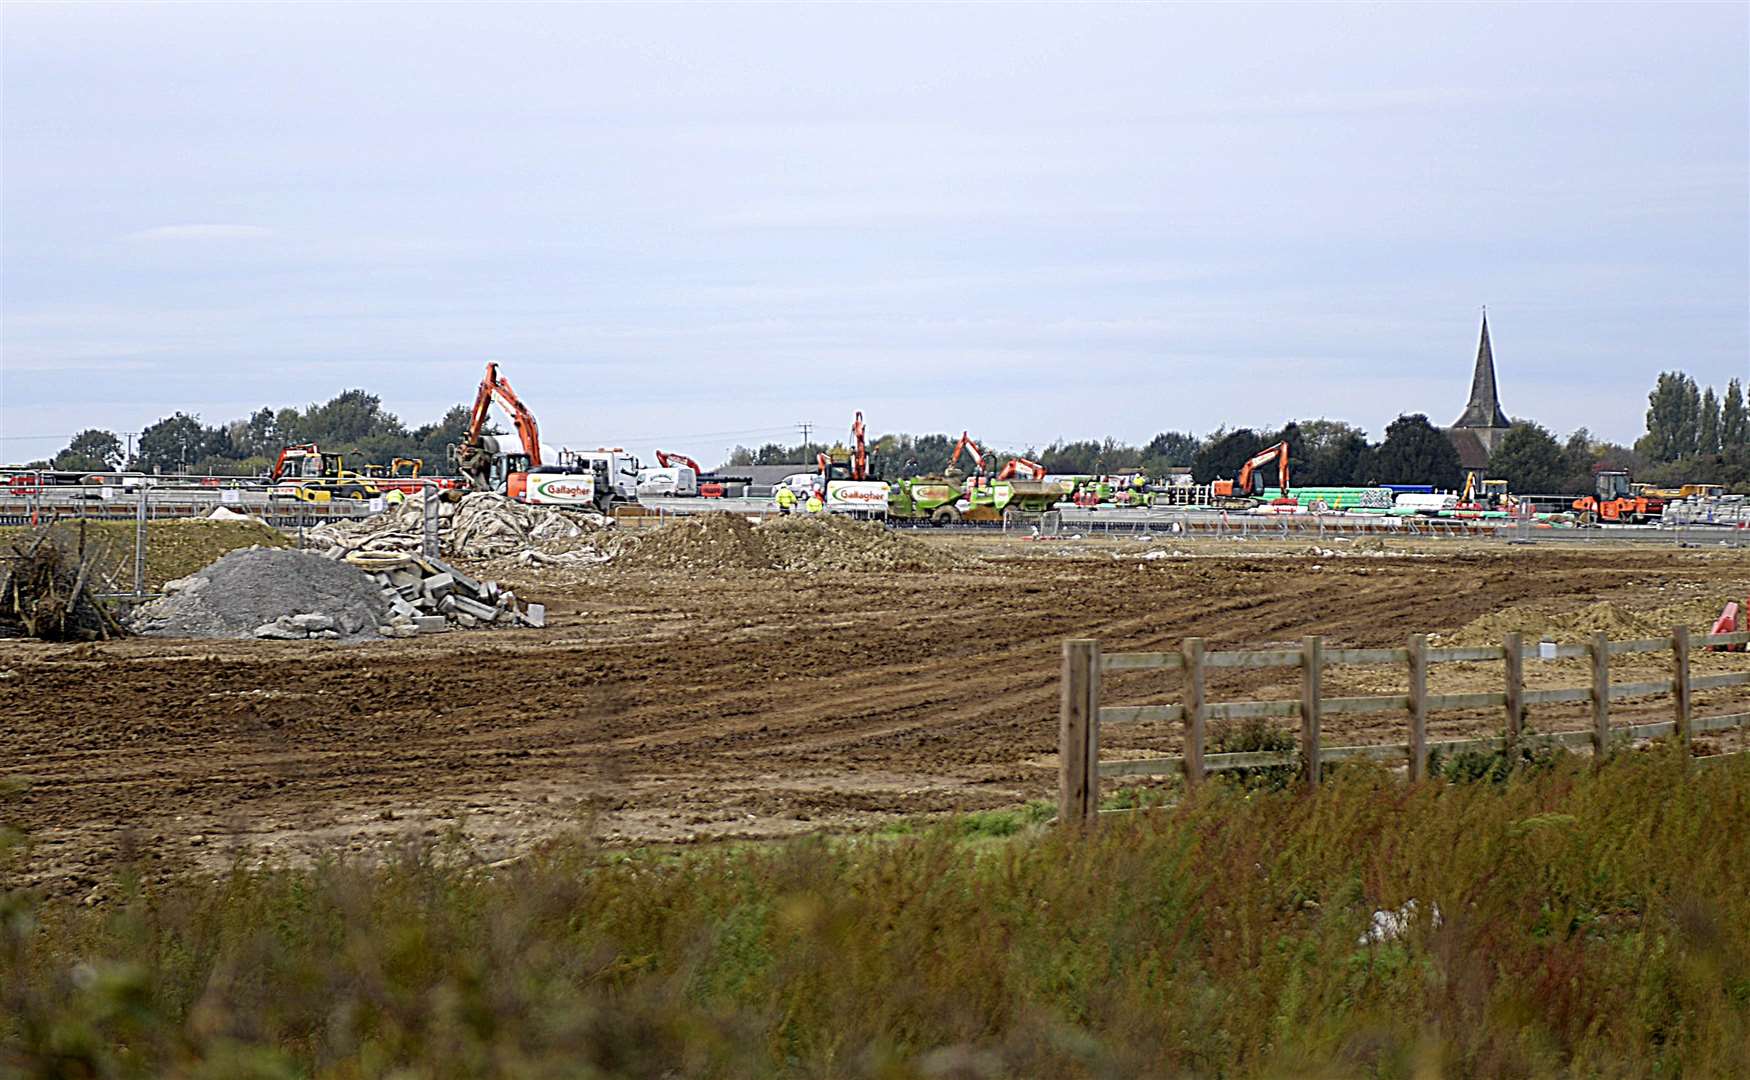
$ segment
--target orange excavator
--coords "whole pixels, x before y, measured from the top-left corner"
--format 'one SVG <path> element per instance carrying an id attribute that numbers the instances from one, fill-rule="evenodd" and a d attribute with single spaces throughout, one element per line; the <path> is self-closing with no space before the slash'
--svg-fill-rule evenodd
<path id="1" fill-rule="evenodd" d="M 1295 502 L 1290 495 L 1290 448 L 1285 440 L 1260 452 L 1242 465 L 1235 481 L 1219 479 L 1212 484 L 1212 495 L 1231 507 L 1248 507 L 1256 505 L 1263 490 L 1262 478 L 1256 471 L 1274 462 L 1278 469 L 1279 497 L 1271 501 L 1275 505 L 1291 505 Z"/>
<path id="2" fill-rule="evenodd" d="M 850 462 L 835 461 L 826 453 L 817 453 L 817 465 L 823 483 L 834 480 L 846 480 L 863 481 L 872 479 L 866 442 L 866 431 L 862 414 L 859 410 L 855 415 L 851 428 L 852 444 Z"/>
<path id="3" fill-rule="evenodd" d="M 996 483 L 1009 480 L 1025 472 L 1032 481 L 1044 481 L 1048 471 L 1040 464 L 1031 460 L 1017 457 L 1009 460 L 997 474 L 995 478 Z"/>
<path id="4" fill-rule="evenodd" d="M 450 448 L 450 458 L 474 490 L 492 491 L 509 486 L 512 475 L 523 474 L 542 466 L 538 428 L 535 417 L 519 400 L 508 382 L 499 374 L 496 362 L 489 362 L 477 392 L 468 427 L 461 444 Z M 484 433 L 488 413 L 494 400 L 511 416 L 522 446 L 521 454 L 501 452 L 496 437 Z"/>
<path id="5" fill-rule="evenodd" d="M 951 454 L 945 471 L 950 474 L 955 473 L 958 460 L 963 452 L 968 454 L 976 470 L 975 476 L 983 477 L 986 465 L 985 456 L 977 444 L 970 438 L 969 433 L 963 431 Z"/>
<path id="6" fill-rule="evenodd" d="M 691 469 L 697 476 L 705 472 L 695 460 L 683 454 L 665 452 L 659 449 L 654 452 L 661 468 L 685 467 Z"/>

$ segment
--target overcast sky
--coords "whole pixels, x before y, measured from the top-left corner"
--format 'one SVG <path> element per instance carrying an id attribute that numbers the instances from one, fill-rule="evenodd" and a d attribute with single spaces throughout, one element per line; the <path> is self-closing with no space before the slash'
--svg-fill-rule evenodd
<path id="1" fill-rule="evenodd" d="M 1504 408 L 1553 427 L 1633 440 L 1657 372 L 1682 367 L 1706 385 L 1750 374 L 1750 5 L 958 6 L 10 5 L 3 13 L 3 461 L 50 455 L 85 425 L 132 432 L 179 408 L 214 422 L 364 386 L 411 425 L 471 398 L 486 359 L 498 360 L 554 445 L 660 447 L 714 460 L 732 443 L 794 438 L 798 420 L 833 436 L 862 408 L 875 431 L 961 431 L 1006 445 L 1333 416 L 1379 432 L 1400 411 L 1451 423 L 1466 399 L 1481 307 L 1488 306 Z"/>

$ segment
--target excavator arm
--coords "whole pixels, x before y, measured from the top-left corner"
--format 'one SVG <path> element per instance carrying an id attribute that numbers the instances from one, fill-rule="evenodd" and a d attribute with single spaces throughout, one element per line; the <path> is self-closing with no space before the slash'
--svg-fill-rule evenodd
<path id="1" fill-rule="evenodd" d="M 1006 481 L 1018 475 L 1022 472 L 1026 472 L 1032 481 L 1043 481 L 1047 473 L 1046 469 L 1039 463 L 1023 458 L 1013 458 L 1007 462 L 994 478 L 998 482 Z"/>
<path id="2" fill-rule="evenodd" d="M 703 474 L 704 471 L 695 460 L 683 454 L 665 452 L 659 449 L 654 452 L 661 468 L 684 467 L 689 468 L 696 474 Z"/>
<path id="3" fill-rule="evenodd" d="M 856 411 L 851 431 L 853 438 L 852 479 L 860 481 L 868 479 L 868 458 L 865 437 L 865 428 L 861 411 Z"/>
<path id="4" fill-rule="evenodd" d="M 968 432 L 964 432 L 954 447 L 948 462 L 947 471 L 953 471 L 962 452 L 967 452 L 980 476 L 985 471 L 985 458 L 979 447 L 970 437 Z"/>
<path id="5" fill-rule="evenodd" d="M 477 489 L 485 490 L 490 487 L 491 455 L 481 440 L 491 405 L 495 401 L 510 415 L 531 468 L 542 465 L 537 422 L 533 415 L 519 400 L 508 382 L 500 376 L 496 362 L 489 362 L 479 387 L 471 413 L 469 426 L 455 456 L 458 467 Z"/>
<path id="6" fill-rule="evenodd" d="M 1278 463 L 1279 475 L 1279 486 L 1282 497 L 1287 497 L 1291 486 L 1290 480 L 1289 445 L 1284 441 L 1262 451 L 1246 462 L 1241 469 L 1235 483 L 1235 494 L 1249 497 L 1252 489 L 1251 485 L 1253 475 L 1256 470 L 1273 462 Z"/>

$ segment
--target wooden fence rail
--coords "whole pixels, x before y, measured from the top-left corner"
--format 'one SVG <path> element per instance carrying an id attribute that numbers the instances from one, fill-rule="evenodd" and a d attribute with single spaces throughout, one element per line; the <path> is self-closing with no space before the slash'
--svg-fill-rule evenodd
<path id="1" fill-rule="evenodd" d="M 1668 637 L 1612 642 L 1602 632 L 1585 644 L 1524 644 L 1520 634 L 1507 634 L 1501 646 L 1431 647 L 1426 635 L 1413 635 L 1404 649 L 1326 649 L 1320 637 L 1309 637 L 1296 649 L 1207 651 L 1203 639 L 1187 639 L 1178 651 L 1103 654 L 1097 639 L 1064 641 L 1060 730 L 1060 823 L 1091 825 L 1098 811 L 1100 777 L 1182 773 L 1188 786 L 1200 783 L 1209 772 L 1297 764 L 1304 784 L 1317 786 L 1324 762 L 1361 759 L 1406 763 L 1411 781 L 1426 779 L 1430 753 L 1540 746 L 1589 746 L 1601 762 L 1614 741 L 1676 736 L 1686 747 L 1692 734 L 1750 726 L 1750 711 L 1694 718 L 1691 697 L 1698 691 L 1750 685 L 1750 670 L 1708 675 L 1691 675 L 1691 632 L 1677 626 Z M 1182 722 L 1186 738 L 1182 756 L 1101 762 L 1099 755 L 1100 729 L 1105 723 Z M 1207 754 L 1207 722 L 1259 718 L 1299 719 L 1298 750 Z M 1300 668 L 1301 692 L 1296 700 L 1207 702 L 1206 675 L 1209 670 Z M 1143 670 L 1181 671 L 1184 685 L 1182 704 L 1102 705 L 1102 674 Z M 1407 740 L 1402 744 L 1326 747 L 1321 744 L 1323 717 L 1401 711 L 1408 714 Z M 1405 666 L 1409 680 L 1406 693 L 1368 696 L 1324 697 L 1324 672 L 1333 666 Z M 1504 661 L 1502 691 L 1429 694 L 1426 681 L 1430 663 Z M 1428 743 L 1425 732 L 1430 711 L 1503 709 L 1502 736 Z M 1591 705 L 1591 728 L 1580 732 L 1525 734 L 1524 723 L 1531 706 L 1585 701 Z M 1531 690 L 1524 687 L 1525 660 L 1588 659 L 1590 686 Z M 1658 652 L 1672 654 L 1672 678 L 1632 683 L 1611 683 L 1610 657 Z M 1669 695 L 1674 718 L 1658 723 L 1611 726 L 1611 701 Z M 1697 636 L 1693 643 L 1703 648 L 1746 645 L 1750 632 Z"/>

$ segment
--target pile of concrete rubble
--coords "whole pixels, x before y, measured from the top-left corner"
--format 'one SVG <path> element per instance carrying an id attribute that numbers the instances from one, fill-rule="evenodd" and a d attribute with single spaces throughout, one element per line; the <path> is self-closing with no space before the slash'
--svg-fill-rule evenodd
<path id="1" fill-rule="evenodd" d="M 511 556 L 533 565 L 573 547 L 594 558 L 589 536 L 611 524 L 608 518 L 592 511 L 524 504 L 494 493 L 473 492 L 454 502 L 440 497 L 437 504 L 441 551 L 455 558 L 486 559 Z M 330 522 L 309 531 L 308 540 L 334 557 L 346 557 L 356 553 L 421 554 L 424 534 L 425 495 L 413 496 L 385 512 L 362 520 Z"/>
<path id="2" fill-rule="evenodd" d="M 442 559 L 377 552 L 355 552 L 345 556 L 345 562 L 365 572 L 378 587 L 388 606 L 387 621 L 378 627 L 383 636 L 405 637 L 450 629 L 489 626 L 520 626 L 540 627 L 545 625 L 545 606 L 534 602 L 520 607 L 515 593 L 490 580 L 477 580 Z"/>

